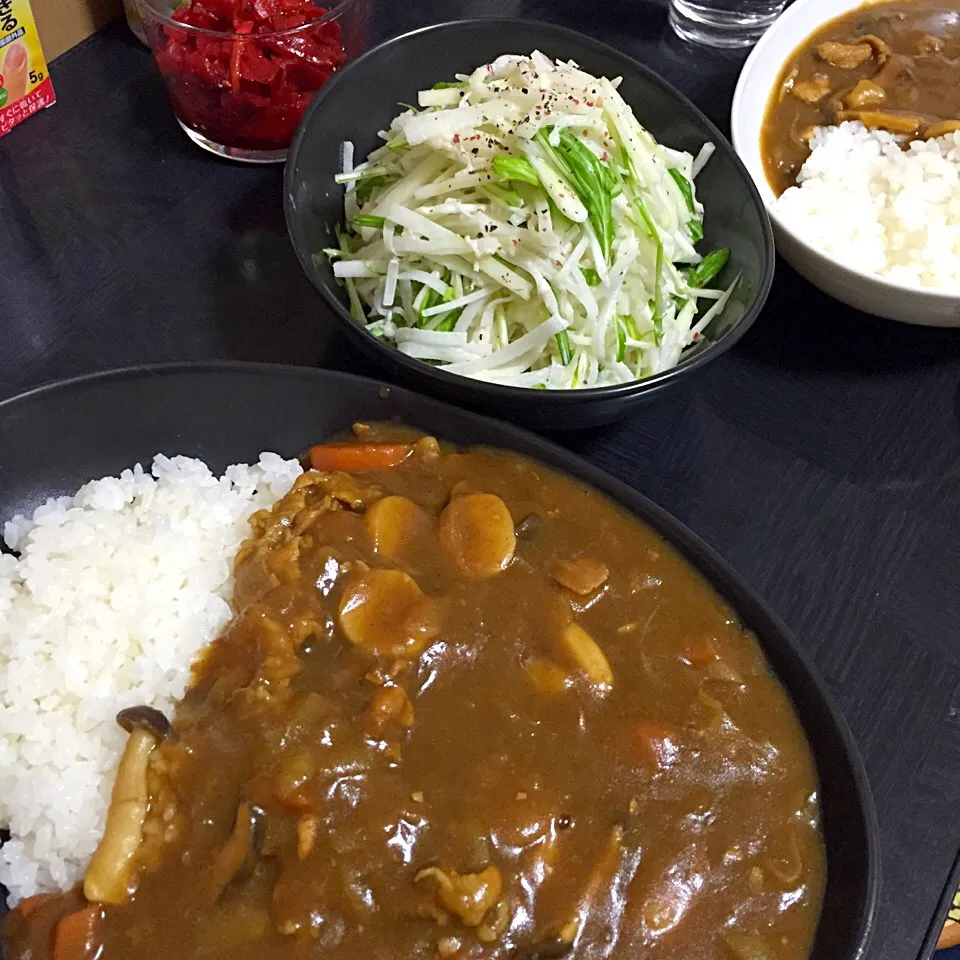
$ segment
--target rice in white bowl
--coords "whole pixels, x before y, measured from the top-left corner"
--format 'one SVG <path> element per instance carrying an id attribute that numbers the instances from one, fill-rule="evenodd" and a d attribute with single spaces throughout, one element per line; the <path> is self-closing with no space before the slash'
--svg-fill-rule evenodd
<path id="1" fill-rule="evenodd" d="M 11 905 L 33 893 L 70 887 L 83 873 L 102 833 L 115 768 L 127 737 L 114 721 L 117 711 L 130 705 L 149 704 L 167 713 L 184 693 L 194 655 L 231 619 L 232 563 L 238 547 L 249 533 L 248 516 L 285 494 L 302 470 L 297 462 L 264 452 L 256 465 L 233 465 L 219 478 L 199 459 L 155 457 L 150 474 L 138 466 L 119 475 L 90 482 L 72 496 L 49 501 L 28 519 L 19 516 L 6 524 L 3 538 L 19 556 L 0 555 L 0 822 L 13 836 L 0 850 L 0 881 L 9 889 Z"/>
<path id="2" fill-rule="evenodd" d="M 838 126 L 817 128 L 811 142 L 811 154 L 798 175 L 798 185 L 783 192 L 775 208 L 783 222 L 808 243 L 850 267 L 900 283 L 960 293 L 960 132 L 927 141 L 911 141 L 905 149 L 900 145 L 904 138 L 879 130 L 871 131 L 858 122 L 845 122 Z"/>

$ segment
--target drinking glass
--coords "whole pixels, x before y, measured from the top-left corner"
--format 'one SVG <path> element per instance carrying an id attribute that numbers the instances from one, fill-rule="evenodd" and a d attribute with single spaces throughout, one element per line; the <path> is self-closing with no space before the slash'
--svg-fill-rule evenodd
<path id="1" fill-rule="evenodd" d="M 669 21 L 675 33 L 684 40 L 719 47 L 733 48 L 751 46 L 755 43 L 783 10 L 788 0 L 670 0 Z"/>

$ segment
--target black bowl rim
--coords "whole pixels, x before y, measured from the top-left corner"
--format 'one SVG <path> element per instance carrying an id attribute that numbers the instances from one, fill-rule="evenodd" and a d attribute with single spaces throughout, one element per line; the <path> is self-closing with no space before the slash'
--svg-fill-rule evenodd
<path id="1" fill-rule="evenodd" d="M 472 389 L 480 396 L 490 399 L 524 401 L 533 396 L 561 404 L 574 404 L 579 401 L 628 399 L 635 396 L 657 393 L 678 379 L 720 356 L 736 344 L 752 325 L 765 305 L 772 285 L 776 262 L 772 225 L 756 184 L 726 136 L 693 102 L 649 67 L 610 44 L 558 24 L 525 18 L 473 17 L 424 26 L 395 36 L 375 46 L 336 73 L 313 98 L 301 120 L 289 150 L 284 172 L 283 201 L 288 234 L 302 269 L 357 343 L 401 366 L 415 376 L 423 376 L 451 386 Z M 534 388 L 490 383 L 440 370 L 388 347 L 358 324 L 327 285 L 319 279 L 308 252 L 303 250 L 295 239 L 294 222 L 298 216 L 293 206 L 294 181 L 304 140 L 314 114 L 349 81 L 351 74 L 379 56 L 382 51 L 424 34 L 445 34 L 479 26 L 498 27 L 505 31 L 517 26 L 532 27 L 614 57 L 651 83 L 672 96 L 707 128 L 714 144 L 724 148 L 740 172 L 748 195 L 759 216 L 763 238 L 764 258 L 760 282 L 752 304 L 734 328 L 691 358 L 666 371 L 624 384 L 590 388 L 539 391 Z"/>
<path id="2" fill-rule="evenodd" d="M 334 387 L 339 383 L 402 395 L 444 411 L 468 424 L 493 428 L 513 444 L 513 448 L 597 489 L 632 514 L 658 531 L 685 559 L 743 617 L 744 599 L 753 606 L 754 619 L 765 621 L 770 632 L 778 634 L 814 686 L 838 735 L 855 783 L 857 806 L 862 813 L 868 860 L 864 903 L 853 952 L 842 960 L 862 960 L 872 937 L 878 904 L 881 872 L 879 828 L 874 801 L 860 752 L 840 707 L 819 671 L 787 625 L 765 599 L 722 556 L 682 522 L 645 495 L 585 459 L 528 430 L 380 380 L 322 368 L 247 361 L 193 361 L 136 365 L 46 382 L 0 402 L 0 419 L 36 399 L 118 381 L 181 375 L 205 375 L 225 373 L 274 376 L 283 379 L 328 380 Z M 795 700 L 798 717 L 801 709 Z"/>

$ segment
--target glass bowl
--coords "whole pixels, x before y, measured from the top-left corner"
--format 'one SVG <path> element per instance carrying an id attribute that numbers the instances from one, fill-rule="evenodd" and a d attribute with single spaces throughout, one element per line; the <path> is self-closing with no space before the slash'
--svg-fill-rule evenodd
<path id="1" fill-rule="evenodd" d="M 342 0 L 328 9 L 300 0 L 197 0 L 186 4 L 176 0 L 136 0 L 145 34 L 163 78 L 179 124 L 194 143 L 214 153 L 235 160 L 258 163 L 283 162 L 297 126 L 314 95 L 338 69 L 365 49 L 371 0 Z M 293 26 L 307 7 L 318 11 L 313 20 Z"/>

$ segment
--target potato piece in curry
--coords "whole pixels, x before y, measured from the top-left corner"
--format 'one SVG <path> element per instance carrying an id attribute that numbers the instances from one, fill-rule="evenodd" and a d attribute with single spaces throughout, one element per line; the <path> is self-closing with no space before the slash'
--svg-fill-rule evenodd
<path id="1" fill-rule="evenodd" d="M 810 151 L 808 144 L 814 128 L 850 120 L 911 138 L 934 138 L 960 129 L 960 88 L 957 84 L 957 66 L 960 61 L 960 21 L 955 0 L 899 0 L 865 5 L 827 23 L 803 42 L 788 60 L 770 98 L 761 132 L 761 149 L 766 176 L 777 195 L 792 186 Z"/>
<path id="2" fill-rule="evenodd" d="M 180 960 L 499 958 L 697 958 L 701 960 L 802 960 L 808 954 L 819 914 L 825 871 L 813 760 L 790 702 L 734 613 L 661 538 L 594 491 L 518 455 L 479 449 L 461 453 L 395 428 L 366 426 L 362 444 L 393 444 L 365 461 L 362 445 L 345 455 L 325 450 L 319 462 L 347 464 L 354 473 L 307 471 L 272 511 L 258 514 L 236 560 L 235 619 L 195 665 L 191 687 L 164 735 L 152 738 L 144 788 L 149 803 L 129 882 L 126 859 L 118 862 L 109 902 L 85 903 L 81 890 L 29 902 L 4 920 L 5 957 L 21 960 L 169 960 L 172 944 Z"/>

